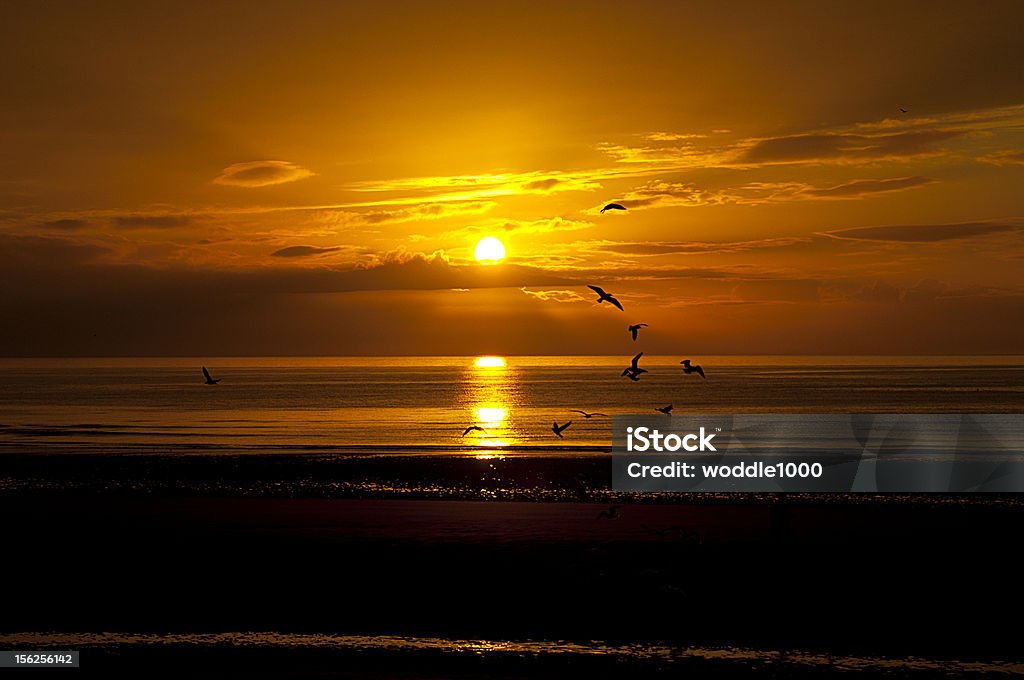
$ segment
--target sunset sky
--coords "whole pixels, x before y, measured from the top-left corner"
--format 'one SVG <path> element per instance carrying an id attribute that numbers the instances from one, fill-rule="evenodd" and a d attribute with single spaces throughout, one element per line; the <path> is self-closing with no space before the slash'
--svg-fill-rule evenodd
<path id="1" fill-rule="evenodd" d="M 646 321 L 645 351 L 687 355 L 739 353 L 1024 353 L 1024 2 L 603 3 L 4 3 L 0 16 L 0 355 L 580 354 L 632 352 L 626 325 Z M 509 256 L 496 266 L 475 262 L 472 249 L 485 235 L 499 238 Z M 615 293 L 627 311 L 595 305 L 588 282 Z M 611 200 L 630 210 L 598 213 Z"/>

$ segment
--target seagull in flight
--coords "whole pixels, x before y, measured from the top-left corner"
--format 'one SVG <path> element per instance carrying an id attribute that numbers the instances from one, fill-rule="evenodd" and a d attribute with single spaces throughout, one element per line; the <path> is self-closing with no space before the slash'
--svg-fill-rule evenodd
<path id="1" fill-rule="evenodd" d="M 683 370 L 684 374 L 698 373 L 702 378 L 706 377 L 702 366 L 698 365 L 692 364 L 690 359 L 686 359 L 680 362 L 683 366 Z"/>
<path id="2" fill-rule="evenodd" d="M 660 412 L 666 415 L 671 415 L 674 405 L 670 404 L 664 407 L 656 407 L 655 410 Z"/>
<path id="3" fill-rule="evenodd" d="M 619 512 L 623 507 L 623 505 L 613 505 L 606 511 L 602 511 L 598 514 L 596 520 L 604 519 L 615 520 L 620 518 Z"/>
<path id="4" fill-rule="evenodd" d="M 608 293 L 598 286 L 588 285 L 587 287 L 593 290 L 599 297 L 597 301 L 599 303 L 606 301 L 618 308 L 620 311 L 624 311 L 621 304 L 612 294 Z"/>
<path id="5" fill-rule="evenodd" d="M 571 411 L 582 415 L 585 419 L 589 419 L 595 416 L 603 416 L 607 417 L 607 414 L 597 412 L 591 413 L 586 412 L 581 410 L 571 410 Z"/>
<path id="6" fill-rule="evenodd" d="M 640 368 L 638 364 L 640 359 L 643 355 L 643 351 L 634 356 L 631 362 L 631 365 L 624 370 L 621 375 L 627 377 L 635 381 L 639 381 L 639 374 L 649 372 L 645 369 Z"/>
<path id="7" fill-rule="evenodd" d="M 618 203 L 609 203 L 600 210 L 601 214 L 609 210 L 615 210 L 626 211 L 627 209 L 622 205 Z"/>
<path id="8" fill-rule="evenodd" d="M 220 379 L 213 379 L 207 368 L 203 365 L 202 370 L 205 380 L 204 384 L 209 385 L 215 385 L 220 382 Z"/>
<path id="9" fill-rule="evenodd" d="M 637 340 L 638 334 L 640 328 L 645 328 L 649 324 L 641 323 L 629 325 L 628 330 L 631 334 L 633 342 Z"/>
<path id="10" fill-rule="evenodd" d="M 572 424 L 572 421 L 569 421 L 562 425 L 560 427 L 557 422 L 553 422 L 552 432 L 560 438 L 563 438 L 562 432 Z"/>
<path id="11" fill-rule="evenodd" d="M 466 428 L 462 434 L 462 438 L 472 431 L 486 432 L 486 430 L 480 426 L 474 425 Z"/>

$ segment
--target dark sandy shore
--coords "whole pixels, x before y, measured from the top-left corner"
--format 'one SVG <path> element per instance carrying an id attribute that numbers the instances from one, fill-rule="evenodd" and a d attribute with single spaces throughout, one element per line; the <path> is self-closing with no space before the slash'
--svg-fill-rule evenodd
<path id="1" fill-rule="evenodd" d="M 1024 598 L 1018 585 L 1024 507 L 1013 498 L 985 497 L 774 497 L 617 496 L 606 487 L 607 463 L 599 458 L 569 460 L 408 458 L 360 460 L 336 457 L 78 456 L 0 455 L 0 525 L 5 541 L 3 615 L 0 620 L 0 648 L 82 649 L 89 667 L 107 672 L 129 668 L 179 677 L 230 666 L 242 674 L 271 670 L 277 675 L 352 677 L 639 677 L 664 673 L 801 677 L 836 671 L 900 676 L 1022 673 L 1019 628 L 1002 622 L 1015 619 Z M 612 502 L 624 503 L 618 520 L 596 519 Z"/>

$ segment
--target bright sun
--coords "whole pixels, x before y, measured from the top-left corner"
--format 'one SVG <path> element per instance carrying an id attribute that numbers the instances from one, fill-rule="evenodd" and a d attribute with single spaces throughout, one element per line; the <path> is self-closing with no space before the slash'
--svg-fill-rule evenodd
<path id="1" fill-rule="evenodd" d="M 479 241 L 476 246 L 474 252 L 475 259 L 478 261 L 495 263 L 505 258 L 506 254 L 505 246 L 496 237 L 488 236 Z"/>

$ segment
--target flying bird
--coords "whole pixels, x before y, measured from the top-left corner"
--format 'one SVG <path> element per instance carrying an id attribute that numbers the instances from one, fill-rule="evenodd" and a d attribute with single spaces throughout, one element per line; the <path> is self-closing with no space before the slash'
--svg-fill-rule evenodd
<path id="1" fill-rule="evenodd" d="M 484 428 L 474 425 L 475 426 L 470 426 L 466 428 L 462 434 L 462 437 L 465 437 L 469 432 L 474 431 L 487 432 Z"/>
<path id="2" fill-rule="evenodd" d="M 905 114 L 908 113 L 908 110 L 902 107 L 899 107 L 900 112 Z"/>
<path id="3" fill-rule="evenodd" d="M 629 378 L 634 381 L 639 381 L 640 374 L 648 372 L 647 370 L 639 367 L 638 362 L 643 355 L 643 351 L 634 356 L 631 362 L 631 365 L 624 370 L 621 375 Z"/>
<path id="4" fill-rule="evenodd" d="M 670 404 L 664 407 L 656 407 L 655 410 L 660 412 L 666 415 L 671 415 L 674 405 Z"/>
<path id="5" fill-rule="evenodd" d="M 581 410 L 571 410 L 571 411 L 582 415 L 586 420 L 595 416 L 603 416 L 607 417 L 607 414 L 597 412 L 591 413 L 586 412 Z"/>
<path id="6" fill-rule="evenodd" d="M 624 311 L 621 304 L 612 294 L 608 293 L 598 286 L 588 285 L 587 287 L 593 290 L 599 297 L 597 301 L 599 303 L 606 301 L 618 308 L 620 311 Z"/>
<path id="7" fill-rule="evenodd" d="M 626 211 L 627 209 L 622 205 L 618 203 L 609 203 L 599 212 L 603 213 L 609 210 L 617 210 Z"/>
<path id="8" fill-rule="evenodd" d="M 215 385 L 220 382 L 220 379 L 213 379 L 207 368 L 203 365 L 202 371 L 205 378 L 205 385 Z"/>
<path id="9" fill-rule="evenodd" d="M 602 511 L 597 515 L 596 520 L 604 519 L 615 520 L 620 518 L 619 512 L 623 507 L 623 505 L 613 505 L 606 511 Z"/>
<path id="10" fill-rule="evenodd" d="M 572 421 L 569 421 L 562 425 L 560 427 L 557 422 L 553 422 L 552 432 L 560 438 L 563 438 L 562 432 L 572 424 Z"/>
<path id="11" fill-rule="evenodd" d="M 640 328 L 648 327 L 648 324 L 643 323 L 639 323 L 628 326 L 628 330 L 631 334 L 633 341 L 636 341 L 638 336 L 638 332 Z"/>
<path id="12" fill-rule="evenodd" d="M 698 365 L 692 364 L 690 359 L 686 359 L 680 362 L 683 366 L 683 370 L 684 374 L 698 373 L 702 378 L 706 377 L 702 366 Z"/>

